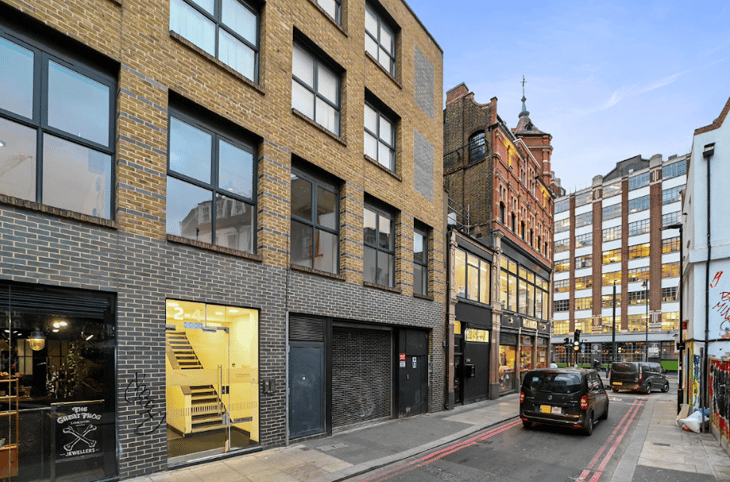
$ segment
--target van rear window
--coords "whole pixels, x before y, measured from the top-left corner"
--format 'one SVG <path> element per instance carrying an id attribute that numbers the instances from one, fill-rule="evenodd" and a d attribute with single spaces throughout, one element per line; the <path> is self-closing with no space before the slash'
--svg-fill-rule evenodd
<path id="1" fill-rule="evenodd" d="M 637 370 L 637 365 L 629 363 L 614 363 L 612 366 L 612 370 L 617 373 L 635 373 Z"/>
<path id="2" fill-rule="evenodd" d="M 529 390 L 533 391 L 555 393 L 574 393 L 581 390 L 581 379 L 580 375 L 572 373 L 537 373 L 526 376 L 522 386 Z"/>

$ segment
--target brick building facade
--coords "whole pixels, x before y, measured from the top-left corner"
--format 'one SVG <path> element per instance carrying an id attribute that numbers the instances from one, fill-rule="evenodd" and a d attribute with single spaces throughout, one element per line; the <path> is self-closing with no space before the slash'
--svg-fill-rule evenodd
<path id="1" fill-rule="evenodd" d="M 404 1 L 4 0 L 0 2 L 0 313 L 8 329 L 7 351 L 18 359 L 12 370 L 20 379 L 21 405 L 27 400 L 45 399 L 40 415 L 73 423 L 72 413 L 98 413 L 99 423 L 50 432 L 47 438 L 19 441 L 20 477 L 75 476 L 75 480 L 124 479 L 227 451 L 280 446 L 297 437 L 325 434 L 346 426 L 440 409 L 444 403 L 444 200 L 442 186 L 442 51 Z M 44 448 L 51 436 L 80 435 L 72 450 L 53 454 Z M 419 376 L 405 378 L 398 354 L 408 355 L 408 369 Z M 76 401 L 98 399 L 96 405 L 76 406 Z M 34 418 L 19 423 L 37 431 Z"/>
<path id="2" fill-rule="evenodd" d="M 552 266 L 552 208 L 551 136 L 534 127 L 524 103 L 516 129 L 510 129 L 498 115 L 496 97 L 487 104 L 478 104 L 465 85 L 461 84 L 448 91 L 444 113 L 444 183 L 449 199 L 450 249 L 449 332 L 453 369 L 449 373 L 449 405 L 496 397 L 517 389 L 521 372 L 534 366 L 546 366 L 549 341 L 549 289 Z"/>

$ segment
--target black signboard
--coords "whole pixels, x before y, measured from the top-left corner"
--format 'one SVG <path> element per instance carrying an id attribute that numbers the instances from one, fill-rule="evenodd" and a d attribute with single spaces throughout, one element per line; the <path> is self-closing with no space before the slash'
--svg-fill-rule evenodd
<path id="1" fill-rule="evenodd" d="M 99 402 L 82 403 L 58 407 L 55 422 L 56 443 L 55 447 L 57 460 L 60 461 L 103 453 L 102 439 L 103 441 L 101 423 L 103 411 L 103 403 Z"/>

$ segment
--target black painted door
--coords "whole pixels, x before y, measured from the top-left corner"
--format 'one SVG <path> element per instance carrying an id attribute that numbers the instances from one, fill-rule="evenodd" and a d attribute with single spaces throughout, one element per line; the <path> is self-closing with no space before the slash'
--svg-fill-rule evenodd
<path id="1" fill-rule="evenodd" d="M 321 433 L 325 431 L 325 393 L 324 348 L 322 343 L 290 342 L 289 371 L 289 380 L 290 392 L 289 411 L 290 437 L 294 438 Z"/>

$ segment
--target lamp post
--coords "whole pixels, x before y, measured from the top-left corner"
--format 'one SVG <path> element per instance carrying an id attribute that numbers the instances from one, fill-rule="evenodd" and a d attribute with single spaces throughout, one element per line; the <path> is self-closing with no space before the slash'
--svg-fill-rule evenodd
<path id="1" fill-rule="evenodd" d="M 683 291 L 682 287 L 683 271 L 683 257 L 682 253 L 683 249 L 683 224 L 678 222 L 659 228 L 662 230 L 675 229 L 679 229 L 680 253 L 680 274 L 678 291 L 679 289 L 679 340 L 678 344 L 679 348 L 678 379 L 677 406 L 677 411 L 679 414 L 684 398 L 683 369 L 683 354 L 684 350 L 683 329 Z"/>
<path id="2" fill-rule="evenodd" d="M 649 319 L 649 288 L 650 286 L 648 278 L 641 284 L 645 289 L 646 314 L 645 323 L 645 332 L 646 336 L 645 341 L 645 361 L 648 362 L 648 341 Z"/>

